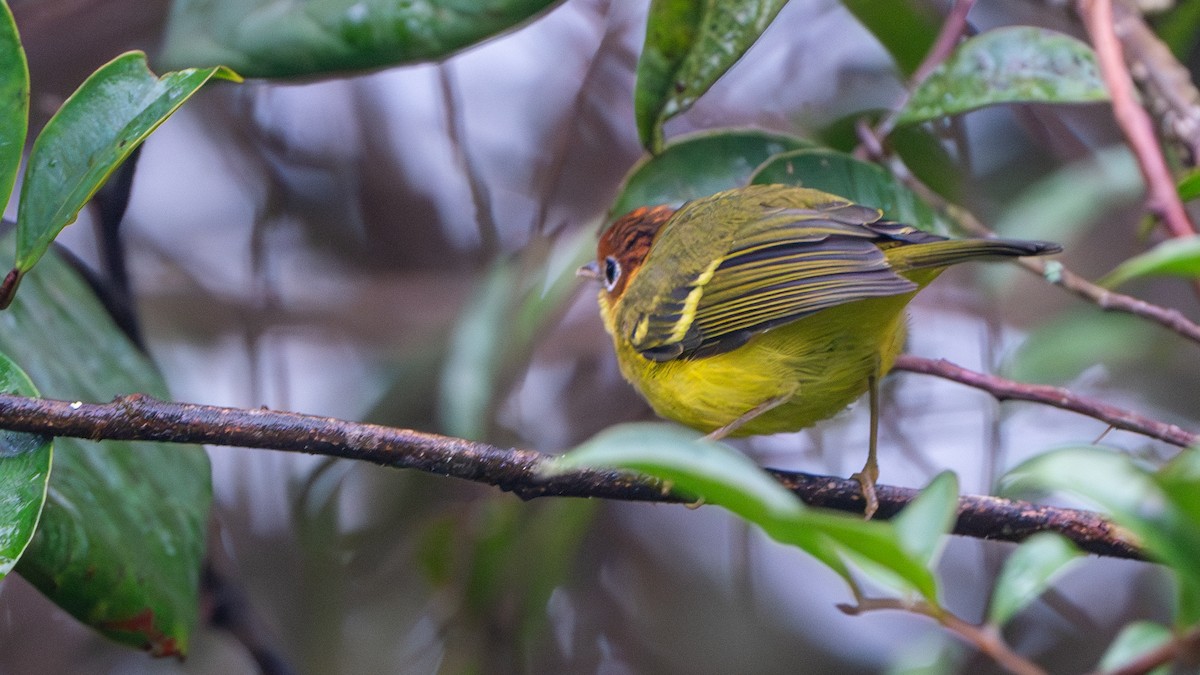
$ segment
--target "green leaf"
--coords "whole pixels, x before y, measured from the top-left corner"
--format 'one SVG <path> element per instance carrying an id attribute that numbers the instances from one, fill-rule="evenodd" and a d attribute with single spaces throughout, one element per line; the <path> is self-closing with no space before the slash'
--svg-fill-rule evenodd
<path id="1" fill-rule="evenodd" d="M 1193 448 L 1180 453 L 1155 475 L 1155 481 L 1178 509 L 1193 523 L 1195 528 L 1200 529 L 1200 448 Z"/>
<path id="2" fill-rule="evenodd" d="M 1082 103 L 1104 101 L 1109 98 L 1093 52 L 1086 43 L 1061 33 L 1027 26 L 1014 26 L 991 30 L 964 41 L 915 90 L 897 120 L 898 124 L 917 123 L 1001 103 Z"/>
<path id="3" fill-rule="evenodd" d="M 176 444 L 87 441 L 64 437 L 55 441 L 54 464 L 47 500 L 37 532 L 15 570 L 71 614 L 116 640 L 151 650 L 154 654 L 184 654 L 198 618 L 199 577 L 205 546 L 212 483 L 207 456 L 200 447 Z M 28 276 L 23 292 L 0 318 L 0 350 L 22 365 L 44 396 L 58 399 L 101 401 L 138 391 L 165 398 L 167 389 L 149 360 L 119 330 L 82 278 L 53 252 Z M 12 236 L 0 240 L 0 246 L 12 246 Z"/>
<path id="4" fill-rule="evenodd" d="M 6 2 L 1 2 L 0 7 L 0 213 L 5 209 L 12 191 L 19 168 L 27 132 L 30 89 L 27 61 L 12 14 Z"/>
<path id="5" fill-rule="evenodd" d="M 988 622 L 998 627 L 1005 625 L 1018 612 L 1038 597 L 1071 563 L 1083 554 L 1067 540 L 1056 533 L 1043 532 L 1034 535 L 1020 545 L 1007 560 L 993 589 L 988 616 Z"/>
<path id="6" fill-rule="evenodd" d="M 414 0 L 406 2 L 391 0 L 331 0 L 281 3 L 274 0 L 174 0 L 166 27 L 162 62 L 173 68 L 201 65 L 226 65 L 248 77 L 282 78 L 339 73 L 441 59 L 515 27 L 557 4 L 559 0 Z"/>
<path id="7" fill-rule="evenodd" d="M 894 526 L 889 523 L 870 521 L 840 513 L 809 509 L 803 516 L 778 533 L 764 528 L 775 539 L 801 547 L 805 540 L 796 538 L 799 533 L 813 532 L 819 534 L 838 551 L 850 558 L 867 574 L 879 583 L 904 592 L 914 591 L 935 607 L 939 605 L 937 580 L 924 559 L 917 557 L 901 539 Z"/>
<path id="8" fill-rule="evenodd" d="M 91 75 L 54 115 L 34 143 L 22 187 L 18 224 L 16 269 L 20 275 L 28 272 L 63 228 L 74 221 L 80 211 L 109 176 L 144 139 L 205 83 L 213 78 L 239 80 L 238 75 L 224 68 L 191 69 L 169 73 L 158 79 L 147 67 L 144 53 L 130 52 L 116 58 Z"/>
<path id="9" fill-rule="evenodd" d="M 680 204 L 691 199 L 746 185 L 756 167 L 775 154 L 810 146 L 810 142 L 791 136 L 751 130 L 721 130 L 713 132 L 705 132 L 673 140 L 659 154 L 646 158 L 632 169 L 610 211 L 611 217 L 617 217 L 642 206 L 665 204 Z"/>
<path id="10" fill-rule="evenodd" d="M 511 319 L 510 310 L 516 271 L 512 261 L 500 258 L 494 264 L 472 299 L 464 307 L 460 319 L 450 336 L 450 347 L 442 374 L 438 409 L 441 423 L 447 434 L 469 439 L 481 439 L 486 431 L 495 385 L 507 341 L 499 339 Z"/>
<path id="11" fill-rule="evenodd" d="M 452 334 L 441 376 L 438 412 L 443 427 L 450 435 L 474 439 L 484 438 L 505 375 L 518 363 L 526 364 L 542 328 L 557 314 L 579 286 L 576 269 L 595 255 L 594 228 L 584 227 L 558 240 L 554 246 L 532 245 L 525 247 L 518 259 L 498 257 L 488 274 L 481 280 L 474 296 L 462 310 Z"/>
<path id="12" fill-rule="evenodd" d="M 1163 348 L 1155 327 L 1137 317 L 1125 314 L 1099 312 L 1089 307 L 1064 311 L 1058 316 L 1035 327 L 1011 356 L 1002 365 L 1001 374 L 1016 381 L 1047 384 L 1067 383 L 1098 363 L 1115 371 L 1144 368 L 1144 364 Z"/>
<path id="13" fill-rule="evenodd" d="M 1190 2 L 1176 2 L 1170 10 L 1153 21 L 1156 33 L 1169 48 L 1177 60 L 1187 63 L 1197 43 L 1197 39 L 1200 35 L 1200 3 Z"/>
<path id="14" fill-rule="evenodd" d="M 1109 646 L 1100 663 L 1099 669 L 1104 672 L 1112 671 L 1131 663 L 1143 655 L 1164 645 L 1174 638 L 1170 629 L 1162 625 L 1146 621 L 1137 621 L 1125 626 Z M 1168 664 L 1150 671 L 1148 675 L 1166 675 L 1172 671 Z"/>
<path id="15" fill-rule="evenodd" d="M 25 550 L 34 534 L 45 503 L 52 459 L 52 439 L 46 436 L 4 430 L 0 430 L 0 581 L 10 572 Z M 24 372 L 4 355 L 0 353 L 0 392 L 25 396 L 38 396 L 38 392 Z"/>
<path id="16" fill-rule="evenodd" d="M 927 487 L 922 490 L 916 499 L 906 506 L 892 522 L 901 543 L 908 552 L 930 568 L 941 552 L 946 537 L 956 520 L 958 509 L 958 482 L 954 472 L 944 471 L 936 476 Z"/>
<path id="17" fill-rule="evenodd" d="M 862 204 L 883 209 L 885 217 L 936 233 L 947 234 L 950 230 L 950 224 L 914 193 L 879 166 L 858 160 L 847 154 L 823 149 L 802 149 L 775 155 L 758 168 L 750 181 L 757 184 L 774 183 L 816 188 Z"/>
<path id="18" fill-rule="evenodd" d="M 1189 278 L 1200 277 L 1200 235 L 1169 239 L 1160 243 L 1146 252 L 1128 259 L 1114 269 L 1097 283 L 1110 289 L 1136 278 L 1148 276 L 1175 276 Z"/>
<path id="19" fill-rule="evenodd" d="M 845 559 L 855 560 L 867 573 L 891 585 L 916 592 L 936 604 L 937 584 L 931 572 L 903 547 L 892 525 L 835 513 L 805 508 L 797 498 L 747 457 L 722 444 L 695 437 L 695 432 L 659 422 L 614 426 L 552 462 L 547 472 L 554 473 L 582 467 L 611 467 L 635 470 L 661 479 L 679 493 L 694 496 L 706 503 L 718 505 L 761 527 L 770 537 L 808 552 L 853 584 Z"/>
<path id="20" fill-rule="evenodd" d="M 1088 226 L 1111 214 L 1113 210 L 1139 202 L 1144 192 L 1144 185 L 1136 160 L 1128 147 L 1122 144 L 1105 148 L 1083 160 L 1063 166 L 1029 186 L 1011 200 L 995 222 L 994 228 L 1001 236 L 1066 241 L 1084 234 Z"/>
<path id="21" fill-rule="evenodd" d="M 1200 196 L 1200 170 L 1194 170 L 1182 178 L 1177 185 L 1177 192 L 1181 200 L 1185 202 L 1194 200 Z"/>
<path id="22" fill-rule="evenodd" d="M 551 463 L 551 471 L 556 472 L 586 467 L 615 467 L 631 469 L 662 478 L 686 494 L 704 498 L 705 502 L 721 505 L 751 522 L 759 523 L 790 518 L 806 509 L 801 501 L 745 456 L 720 443 L 699 438 L 696 432 L 673 425 L 660 423 L 629 423 L 611 427 Z"/>
<path id="23" fill-rule="evenodd" d="M 944 141 L 927 127 L 918 125 L 911 125 L 895 128 L 888 137 L 888 141 L 891 146 L 918 179 L 941 196 L 954 203 L 960 202 L 963 194 L 963 182 L 970 172 L 965 171 L 961 163 L 955 159 L 947 149 Z"/>
<path id="24" fill-rule="evenodd" d="M 1063 490 L 1098 505 L 1119 525 L 1129 531 L 1149 554 L 1170 568 L 1178 582 L 1179 599 L 1176 619 L 1179 626 L 1189 626 L 1200 621 L 1200 568 L 1195 563 L 1195 552 L 1200 550 L 1200 528 L 1170 496 L 1150 473 L 1116 451 L 1087 446 L 1059 450 L 1036 457 L 1016 467 L 1001 480 L 1002 490 L 1005 494 L 1034 489 Z M 1193 484 L 1191 490 L 1200 489 L 1200 484 Z"/>
<path id="25" fill-rule="evenodd" d="M 689 109 L 749 48 L 772 21 L 787 0 L 725 0 L 721 2 L 707 2 L 703 0 L 651 0 L 643 51 L 638 61 L 635 95 L 635 115 L 642 144 L 652 153 L 660 152 L 663 144 L 662 126 L 665 121 Z"/>
<path id="26" fill-rule="evenodd" d="M 842 4 L 874 35 L 892 56 L 900 70 L 906 76 L 912 75 L 933 46 L 941 23 L 931 14 L 920 12 L 911 2 L 895 0 L 886 1 L 874 0 L 843 0 Z"/>

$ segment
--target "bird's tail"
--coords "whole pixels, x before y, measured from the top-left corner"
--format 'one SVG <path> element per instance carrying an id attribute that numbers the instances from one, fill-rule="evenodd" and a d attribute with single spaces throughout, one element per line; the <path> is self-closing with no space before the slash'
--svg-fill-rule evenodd
<path id="1" fill-rule="evenodd" d="M 1041 241 L 1002 239 L 950 239 L 895 247 L 887 250 L 888 261 L 898 272 L 934 268 L 943 268 L 969 261 L 1047 255 L 1061 252 L 1062 248 L 1059 244 Z"/>

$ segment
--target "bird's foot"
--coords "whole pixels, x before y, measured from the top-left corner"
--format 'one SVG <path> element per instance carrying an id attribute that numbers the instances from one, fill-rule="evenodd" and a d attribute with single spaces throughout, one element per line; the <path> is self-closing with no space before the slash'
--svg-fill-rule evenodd
<path id="1" fill-rule="evenodd" d="M 861 492 L 865 502 L 864 511 L 864 520 L 870 520 L 876 512 L 879 505 L 876 490 L 876 482 L 878 478 L 878 468 L 869 464 L 863 470 L 852 475 L 851 478 L 859 483 L 861 487 Z"/>

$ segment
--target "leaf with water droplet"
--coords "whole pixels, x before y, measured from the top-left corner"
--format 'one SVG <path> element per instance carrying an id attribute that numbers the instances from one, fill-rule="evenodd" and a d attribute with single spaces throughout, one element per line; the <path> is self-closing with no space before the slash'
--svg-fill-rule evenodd
<path id="1" fill-rule="evenodd" d="M 1109 98 L 1093 51 L 1087 44 L 1070 36 L 1044 29 L 1025 26 L 992 29 L 965 41 L 916 88 L 898 119 L 898 124 L 917 123 L 1001 103 L 1086 103 L 1104 101 Z"/>
<path id="2" fill-rule="evenodd" d="M 110 175 L 143 140 L 204 84 L 212 79 L 241 80 L 236 74 L 222 67 L 176 71 L 158 78 L 149 70 L 143 52 L 129 52 L 118 57 L 95 72 L 81 85 L 53 116 L 34 143 L 22 187 L 18 217 L 16 270 L 22 275 L 30 270 L 62 229 L 74 221 L 80 211 Z"/>
<path id="3" fill-rule="evenodd" d="M 653 153 L 661 152 L 663 143 L 662 126 L 668 119 L 689 109 L 754 43 L 785 4 L 785 0 L 724 0 L 720 2 L 707 2 L 700 0 L 652 0 L 650 8 L 644 45 L 638 64 L 635 94 L 635 114 L 642 145 Z"/>

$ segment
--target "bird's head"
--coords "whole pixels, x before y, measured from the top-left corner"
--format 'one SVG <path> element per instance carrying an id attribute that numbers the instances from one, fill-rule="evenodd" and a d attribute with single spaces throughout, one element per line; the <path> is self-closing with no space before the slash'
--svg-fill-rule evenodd
<path id="1" fill-rule="evenodd" d="M 669 206 L 663 205 L 652 207 L 641 207 L 621 217 L 602 234 L 597 245 L 596 259 L 581 267 L 578 275 L 595 279 L 603 285 L 607 301 L 610 305 L 618 302 L 629 282 L 637 274 L 662 226 L 676 210 Z"/>

